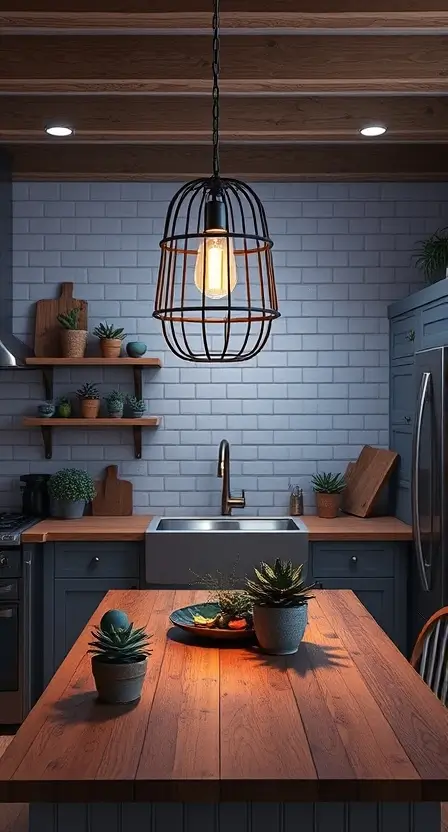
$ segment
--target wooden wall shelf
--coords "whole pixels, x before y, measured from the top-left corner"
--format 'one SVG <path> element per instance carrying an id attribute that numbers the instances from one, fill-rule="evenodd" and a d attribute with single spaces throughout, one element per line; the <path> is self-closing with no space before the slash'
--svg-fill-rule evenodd
<path id="1" fill-rule="evenodd" d="M 156 357 L 152 357 L 132 358 L 128 357 L 110 358 L 104 358 L 100 356 L 76 358 L 48 357 L 31 357 L 26 359 L 27 366 L 38 368 L 42 370 L 45 392 L 45 398 L 49 400 L 53 399 L 53 372 L 55 367 L 123 366 L 132 367 L 134 379 L 134 392 L 136 397 L 140 399 L 143 397 L 142 376 L 142 369 L 145 367 L 152 367 L 157 369 L 163 366 L 160 358 Z"/>
<path id="2" fill-rule="evenodd" d="M 139 418 L 123 418 L 119 419 L 99 417 L 95 419 L 79 418 L 61 418 L 53 417 L 49 418 L 31 417 L 24 417 L 23 421 L 24 427 L 40 427 L 43 439 L 46 459 L 52 459 L 52 431 L 54 427 L 73 428 L 114 428 L 133 427 L 134 448 L 135 458 L 140 459 L 142 451 L 142 427 L 157 428 L 160 423 L 160 418 L 155 416 Z"/>

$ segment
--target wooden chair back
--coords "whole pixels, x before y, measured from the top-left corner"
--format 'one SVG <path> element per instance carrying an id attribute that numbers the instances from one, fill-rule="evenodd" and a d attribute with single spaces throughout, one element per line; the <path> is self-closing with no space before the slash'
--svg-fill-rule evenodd
<path id="1" fill-rule="evenodd" d="M 417 639 L 411 658 L 411 664 L 443 704 L 447 705 L 448 683 L 448 607 L 444 607 L 435 613 L 425 624 Z"/>

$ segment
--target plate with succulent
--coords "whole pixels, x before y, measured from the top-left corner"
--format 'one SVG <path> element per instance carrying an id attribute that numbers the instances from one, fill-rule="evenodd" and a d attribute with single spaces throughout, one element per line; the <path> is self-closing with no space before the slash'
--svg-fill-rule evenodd
<path id="1" fill-rule="evenodd" d="M 191 605 L 174 611 L 170 616 L 171 623 L 202 638 L 220 640 L 237 640 L 254 638 L 254 634 L 252 614 L 252 602 L 248 594 L 245 590 L 233 588 L 222 588 L 233 584 L 235 579 L 233 574 L 226 579 L 219 571 L 216 576 L 208 575 L 200 578 L 200 584 L 208 588 L 210 596 L 207 602 Z"/>

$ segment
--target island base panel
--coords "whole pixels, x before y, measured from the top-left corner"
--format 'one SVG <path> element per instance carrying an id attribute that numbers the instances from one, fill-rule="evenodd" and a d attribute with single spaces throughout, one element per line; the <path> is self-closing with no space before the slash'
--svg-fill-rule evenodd
<path id="1" fill-rule="evenodd" d="M 209 832 L 217 832 L 229 828 L 236 832 L 324 832 L 411 832 L 440 832 L 441 824 L 440 803 L 319 803 L 315 804 L 295 803 L 223 803 L 217 804 L 147 803 L 105 803 L 75 804 L 61 803 L 57 804 L 31 804 L 29 832 L 105 832 L 173 832 L 195 832 L 199 829 Z"/>

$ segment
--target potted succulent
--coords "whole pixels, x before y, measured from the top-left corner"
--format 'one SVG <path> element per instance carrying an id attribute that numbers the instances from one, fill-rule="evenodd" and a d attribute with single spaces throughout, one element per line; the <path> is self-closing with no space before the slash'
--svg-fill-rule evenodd
<path id="1" fill-rule="evenodd" d="M 131 418 L 141 418 L 144 414 L 146 410 L 146 406 L 143 399 L 139 399 L 134 396 L 127 396 L 126 399 L 127 406 L 129 410 Z"/>
<path id="2" fill-rule="evenodd" d="M 82 517 L 84 512 L 86 503 L 90 502 L 96 495 L 93 479 L 85 470 L 73 468 L 65 468 L 51 476 L 48 482 L 48 490 L 50 498 L 50 514 L 61 519 L 73 519 Z"/>
<path id="3" fill-rule="evenodd" d="M 296 652 L 304 634 L 307 622 L 307 603 L 312 597 L 308 593 L 312 586 L 305 586 L 302 577 L 303 565 L 294 566 L 291 561 L 283 561 L 276 559 L 273 565 L 262 562 L 259 569 L 255 569 L 255 578 L 246 580 L 246 591 L 253 604 L 253 620 L 255 633 L 261 649 L 265 652 L 274 655 L 288 655 Z"/>
<path id="4" fill-rule="evenodd" d="M 340 509 L 342 497 L 342 493 L 346 486 L 346 481 L 341 473 L 334 474 L 328 473 L 318 473 L 312 476 L 312 483 L 313 489 L 316 494 L 316 504 L 319 517 L 330 519 L 337 517 Z"/>
<path id="5" fill-rule="evenodd" d="M 151 651 L 149 647 L 150 638 L 143 628 L 135 628 L 125 613 L 119 610 L 109 610 L 102 618 L 99 626 L 92 631 L 93 641 L 89 643 L 90 648 L 89 652 L 93 654 L 92 661 L 92 670 L 100 701 L 105 703 L 118 704 L 134 702 L 140 698 L 148 662 Z"/>
<path id="6" fill-rule="evenodd" d="M 60 397 L 58 401 L 57 409 L 57 413 L 58 417 L 63 418 L 69 418 L 71 415 L 71 404 L 70 400 L 66 397 Z"/>
<path id="7" fill-rule="evenodd" d="M 75 307 L 65 313 L 61 313 L 56 317 L 61 326 L 61 348 L 63 357 L 74 358 L 84 358 L 87 342 L 88 331 L 79 329 L 79 325 L 80 307 Z"/>
<path id="8" fill-rule="evenodd" d="M 448 239 L 447 228 L 442 228 L 437 231 L 426 240 L 420 241 L 419 245 L 420 247 L 414 256 L 418 268 L 422 270 L 428 283 L 434 283 L 444 278 L 448 277 Z"/>
<path id="9" fill-rule="evenodd" d="M 100 405 L 100 395 L 96 385 L 89 383 L 85 383 L 76 393 L 80 401 L 81 415 L 84 418 L 97 418 L 98 416 Z"/>
<path id="10" fill-rule="evenodd" d="M 116 358 L 120 356 L 123 342 L 127 335 L 122 328 L 117 328 L 106 321 L 101 323 L 93 330 L 93 334 L 99 339 L 101 353 L 104 358 Z"/>
<path id="11" fill-rule="evenodd" d="M 123 410 L 125 398 L 124 394 L 117 390 L 113 390 L 106 398 L 106 403 L 108 414 L 111 418 L 121 418 L 123 415 Z"/>
<path id="12" fill-rule="evenodd" d="M 38 413 L 40 417 L 45 418 L 50 418 L 54 416 L 55 412 L 55 404 L 51 401 L 45 401 L 38 406 Z"/>

